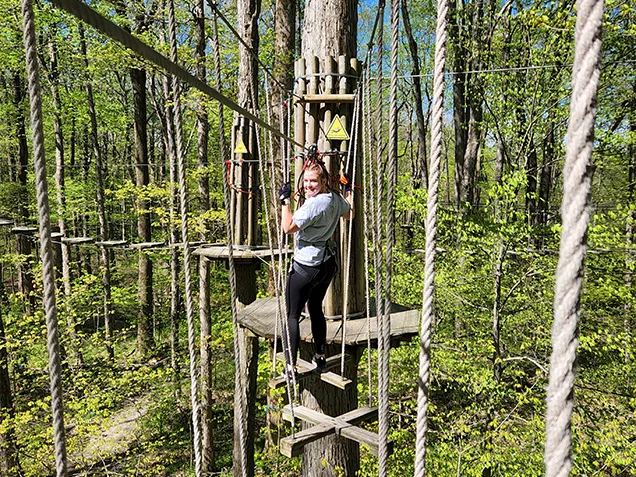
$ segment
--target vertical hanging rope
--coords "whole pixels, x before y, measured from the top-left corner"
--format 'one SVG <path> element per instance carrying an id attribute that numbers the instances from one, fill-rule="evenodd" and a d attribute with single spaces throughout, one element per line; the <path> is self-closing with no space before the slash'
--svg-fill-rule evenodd
<path id="1" fill-rule="evenodd" d="M 436 45 L 435 54 L 431 136 L 431 161 L 429 169 L 429 184 L 427 204 L 425 264 L 425 274 L 423 290 L 423 299 L 420 338 L 420 351 L 418 389 L 418 399 L 416 441 L 416 455 L 414 477 L 421 477 L 425 476 L 427 417 L 429 400 L 431 328 L 434 316 L 434 304 L 435 256 L 437 229 L 437 215 L 442 143 L 444 99 L 444 79 L 445 53 L 447 37 L 447 24 L 448 0 L 438 0 L 437 5 Z"/>
<path id="2" fill-rule="evenodd" d="M 230 207 L 230 193 L 228 183 L 229 178 L 225 176 L 222 181 L 225 205 L 225 216 L 228 250 L 229 275 L 231 295 L 231 308 L 233 327 L 233 342 L 235 353 L 235 376 L 236 390 L 242 397 L 244 395 L 241 377 L 240 362 L 240 349 L 238 339 L 237 308 L 237 297 L 236 272 L 233 255 L 233 232 L 231 224 Z M 221 91 L 221 73 L 217 17 L 214 14 L 213 29 L 214 41 L 212 46 L 215 70 L 215 79 L 217 90 Z M 220 101 L 218 106 L 219 136 L 219 147 L 222 164 L 226 164 L 228 157 L 228 148 L 226 143 L 224 121 L 224 110 L 223 105 Z M 239 434 L 241 454 L 241 470 L 243 477 L 247 477 L 247 446 L 245 426 L 241 425 L 239 429 Z M 238 419 L 241 424 L 245 423 L 243 409 L 240 405 L 238 409 L 234 410 L 238 413 Z M 228 169 L 223 167 L 224 175 L 228 174 Z"/>
<path id="3" fill-rule="evenodd" d="M 384 310 L 382 314 L 382 333 L 378 335 L 379 373 L 382 377 L 379 393 L 379 472 L 379 476 L 386 476 L 388 471 L 388 440 L 389 418 L 389 402 L 388 402 L 390 347 L 391 326 L 390 322 L 391 310 L 391 291 L 393 262 L 394 226 L 395 219 L 394 215 L 395 189 L 397 178 L 397 157 L 398 125 L 397 112 L 398 60 L 399 21 L 399 0 L 393 0 L 391 11 L 392 36 L 391 47 L 391 82 L 390 86 L 388 162 L 387 180 L 386 221 L 385 291 Z"/>
<path id="4" fill-rule="evenodd" d="M 369 165 L 371 158 L 371 124 L 370 101 L 370 65 L 368 64 L 363 84 L 364 112 L 364 122 L 365 126 L 364 131 L 363 168 L 363 196 L 362 200 L 363 206 L 364 248 L 365 274 L 366 311 L 367 327 L 367 364 L 368 406 L 372 405 L 371 350 L 371 328 L 370 289 L 369 285 L 370 281 L 369 266 L 369 244 L 373 242 L 370 236 L 368 214 L 371 213 L 370 197 L 368 191 L 371 191 L 371 180 L 370 176 Z"/>
<path id="5" fill-rule="evenodd" d="M 603 0 L 578 0 L 577 7 L 572 95 L 570 106 L 570 120 L 567 132 L 568 139 L 564 169 L 564 189 L 562 203 L 562 229 L 559 258 L 556 274 L 552 336 L 553 349 L 550 360 L 550 372 L 547 397 L 545 462 L 547 477 L 569 476 L 572 466 L 572 442 L 570 425 L 574 401 L 574 370 L 578 341 L 578 326 L 580 307 L 580 297 L 584 273 L 584 265 L 587 246 L 587 231 L 590 214 L 590 191 L 592 172 L 591 164 L 596 110 L 596 97 L 600 74 L 601 30 L 604 5 Z"/>
<path id="6" fill-rule="evenodd" d="M 43 295 L 47 332 L 47 348 L 49 359 L 50 388 L 53 419 L 56 471 L 58 477 L 67 477 L 67 459 L 62 397 L 61 370 L 56 303 L 54 263 L 52 245 L 44 140 L 41 93 L 39 76 L 34 15 L 31 0 L 22 0 L 23 39 L 26 53 L 26 61 L 30 102 L 30 113 L 35 171 L 42 264 Z"/>
<path id="7" fill-rule="evenodd" d="M 178 167 L 182 241 L 184 258 L 183 266 L 185 279 L 185 290 L 186 298 L 185 302 L 188 333 L 188 343 L 190 363 L 190 373 L 193 433 L 194 440 L 195 472 L 196 477 L 202 476 L 200 416 L 198 389 L 198 373 L 196 349 L 196 335 L 194 321 L 194 311 L 192 289 L 191 264 L 191 250 L 189 244 L 187 206 L 188 202 L 185 163 L 185 151 L 183 142 L 182 121 L 180 97 L 180 86 L 178 78 L 172 75 L 172 86 L 174 98 L 174 109 L 177 162 Z M 177 47 L 175 18 L 173 0 L 167 0 L 171 57 L 173 62 L 177 64 Z"/>

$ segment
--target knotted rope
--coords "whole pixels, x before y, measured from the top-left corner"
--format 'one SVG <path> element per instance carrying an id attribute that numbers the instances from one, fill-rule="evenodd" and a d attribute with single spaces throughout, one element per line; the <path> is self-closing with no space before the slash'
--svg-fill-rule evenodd
<path id="1" fill-rule="evenodd" d="M 200 477 L 202 464 L 201 451 L 200 409 L 198 391 L 198 373 L 196 349 L 196 332 L 194 322 L 191 263 L 191 250 L 189 244 L 187 207 L 188 201 L 185 162 L 185 152 L 183 140 L 181 106 L 180 97 L 180 85 L 177 77 L 172 74 L 172 86 L 174 98 L 173 108 L 174 112 L 177 161 L 178 168 L 181 217 L 181 227 L 184 262 L 183 266 L 185 279 L 186 311 L 188 334 L 188 344 L 190 363 L 190 375 L 192 410 L 193 438 L 194 436 L 195 473 L 196 477 Z M 177 52 L 176 29 L 173 0 L 167 0 L 171 57 L 173 62 L 177 64 Z"/>
<path id="2" fill-rule="evenodd" d="M 55 288 L 55 278 L 48 196 L 48 188 L 44 142 L 41 93 L 37 53 L 34 15 L 31 0 L 22 0 L 23 37 L 26 54 L 26 62 L 30 103 L 30 114 L 35 172 L 42 264 L 43 298 L 46 319 L 47 335 L 47 348 L 49 359 L 50 388 L 53 419 L 56 471 L 58 477 L 67 477 L 67 459 L 62 397 L 61 370 Z"/>
<path id="3" fill-rule="evenodd" d="M 434 80 L 433 93 L 431 159 L 429 171 L 429 185 L 427 203 L 426 232 L 425 267 L 425 276 L 423 290 L 423 299 L 420 338 L 420 359 L 419 366 L 417 423 L 416 436 L 416 455 L 414 477 L 421 477 L 425 476 L 426 450 L 427 413 L 429 403 L 430 359 L 431 328 L 434 316 L 434 302 L 435 256 L 437 229 L 437 216 L 440 167 L 442 152 L 442 142 L 444 99 L 444 75 L 446 42 L 448 34 L 447 29 L 448 0 L 438 0 L 437 5 L 436 45 L 434 71 Z"/>
<path id="4" fill-rule="evenodd" d="M 591 164 L 596 110 L 596 97 L 600 74 L 601 30 L 604 5 L 604 0 L 578 0 L 577 7 L 572 95 L 570 107 L 570 120 L 567 132 L 568 139 L 564 169 L 564 189 L 562 203 L 562 228 L 559 258 L 556 274 L 552 336 L 553 349 L 550 360 L 550 372 L 547 396 L 545 464 L 547 477 L 569 476 L 572 466 L 572 442 L 570 425 L 574 401 L 574 370 L 578 341 L 578 326 L 580 307 L 580 297 L 584 273 L 584 265 L 587 246 L 587 231 L 590 214 L 590 191 L 592 172 Z"/>

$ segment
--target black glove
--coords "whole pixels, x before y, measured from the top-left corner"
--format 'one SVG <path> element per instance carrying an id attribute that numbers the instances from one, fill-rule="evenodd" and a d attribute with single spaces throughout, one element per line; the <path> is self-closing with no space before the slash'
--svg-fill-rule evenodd
<path id="1" fill-rule="evenodd" d="M 291 196 L 291 184 L 290 182 L 286 182 L 280 187 L 279 194 L 279 200 L 283 203 L 287 198 L 288 200 Z"/>
<path id="2" fill-rule="evenodd" d="M 353 184 L 352 183 L 351 176 L 346 172 L 341 176 L 340 181 L 343 186 L 344 193 L 352 191 Z"/>

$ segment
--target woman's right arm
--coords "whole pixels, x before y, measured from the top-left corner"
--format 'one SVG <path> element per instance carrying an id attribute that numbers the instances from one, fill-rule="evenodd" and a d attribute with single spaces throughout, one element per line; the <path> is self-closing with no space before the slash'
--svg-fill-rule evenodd
<path id="1" fill-rule="evenodd" d="M 282 204 L 281 221 L 282 230 L 286 234 L 292 234 L 300 230 L 298 226 L 293 222 L 293 216 L 291 210 L 290 203 L 290 199 L 285 199 Z"/>

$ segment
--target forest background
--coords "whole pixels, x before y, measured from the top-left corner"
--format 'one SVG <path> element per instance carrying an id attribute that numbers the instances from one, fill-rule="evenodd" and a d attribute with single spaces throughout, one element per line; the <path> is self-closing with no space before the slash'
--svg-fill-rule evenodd
<path id="1" fill-rule="evenodd" d="M 575 6 L 571 1 L 542 2 L 469 0 L 451 2 L 443 163 L 436 280 L 436 317 L 433 334 L 427 465 L 428 475 L 542 475 L 544 424 L 555 269 L 558 256 L 563 165 L 571 86 Z M 182 279 L 170 248 L 144 253 L 113 249 L 108 314 L 104 315 L 103 267 L 97 246 L 61 247 L 58 305 L 64 361 L 63 383 L 68 449 L 74 475 L 193 475 L 188 374 L 187 332 L 183 304 L 172 285 Z M 53 222 L 70 237 L 101 236 L 138 242 L 167 242 L 179 222 L 170 206 L 175 180 L 170 175 L 165 106 L 171 103 L 162 72 L 43 1 L 36 8 Z M 636 475 L 636 400 L 634 358 L 633 226 L 636 171 L 636 5 L 626 0 L 606 1 L 603 31 L 602 75 L 598 98 L 592 193 L 593 215 L 589 231 L 573 421 L 574 475 Z M 43 476 L 55 473 L 41 276 L 36 240 L 0 225 L 0 465 L 3 475 Z M 401 3 L 402 31 L 399 55 L 399 173 L 396 208 L 398 220 L 392 296 L 395 302 L 411 308 L 421 307 L 425 208 L 427 186 L 432 57 L 434 49 L 435 4 L 416 0 Z M 20 8 L 15 0 L 0 0 L 0 216 L 22 226 L 37 225 Z M 197 345 L 206 351 L 209 381 L 210 471 L 230 476 L 232 463 L 233 345 L 227 268 L 211 264 L 208 314 L 201 322 L 211 338 Z M 188 89 L 183 97 L 193 240 L 226 241 L 217 105 Z M 415 341 L 393 350 L 391 357 L 391 476 L 413 471 L 419 343 Z M 180 60 L 191 71 L 211 75 L 211 4 L 176 2 Z M 167 15 L 161 2 L 90 2 L 92 6 L 160 51 L 167 52 Z M 256 473 L 260 475 L 298 475 L 300 460 L 280 457 L 266 423 L 272 410 L 264 390 L 272 371 L 264 343 L 259 360 Z M 258 4 L 260 110 L 268 108 L 264 66 L 289 82 L 291 69 L 280 71 L 281 57 L 297 57 L 276 49 L 276 13 L 286 2 Z M 237 97 L 238 42 L 227 25 L 219 23 L 221 91 Z M 359 6 L 359 58 L 364 58 L 378 6 L 365 3 Z M 372 59 L 372 71 L 387 74 L 389 31 L 384 31 L 383 60 Z M 362 449 L 361 475 L 375 475 L 377 460 Z M 237 23 L 237 5 L 230 1 L 218 6 L 231 23 Z M 209 132 L 201 134 L 200 105 L 207 105 Z M 268 294 L 266 269 L 259 272 L 260 296 Z M 388 99 L 376 91 L 372 101 L 381 108 Z M 375 374 L 362 358 L 360 373 Z M 360 379 L 360 396 L 366 396 L 367 383 Z M 297 7 L 302 25 L 303 2 Z"/>

